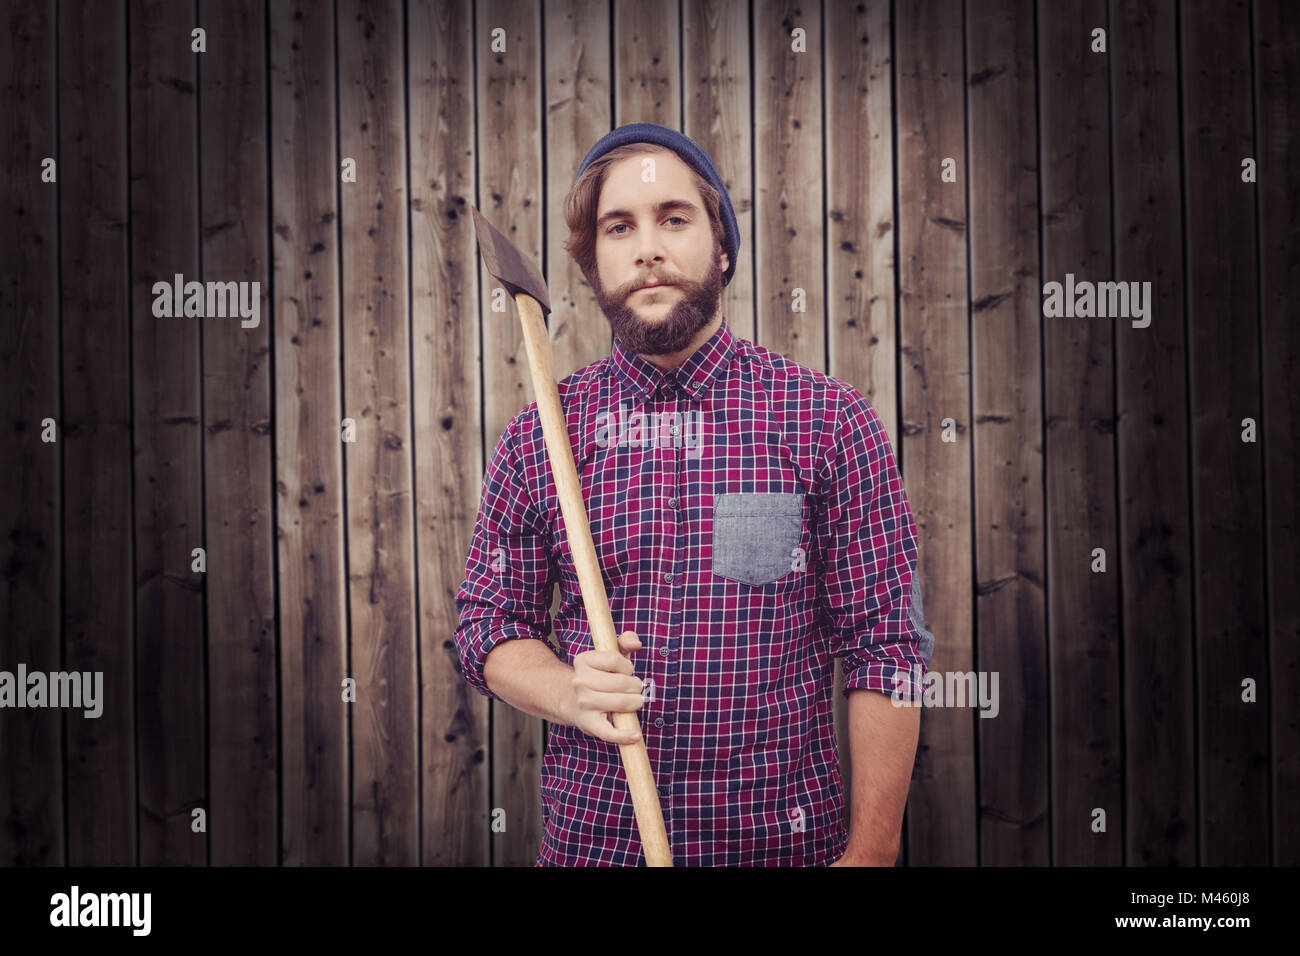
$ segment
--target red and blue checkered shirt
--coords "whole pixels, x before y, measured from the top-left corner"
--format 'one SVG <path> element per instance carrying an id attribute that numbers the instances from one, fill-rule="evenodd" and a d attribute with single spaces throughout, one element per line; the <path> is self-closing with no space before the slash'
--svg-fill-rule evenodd
<path id="1" fill-rule="evenodd" d="M 676 370 L 665 372 L 615 342 L 610 356 L 569 375 L 558 386 L 616 631 L 635 631 L 643 645 L 632 660 L 648 699 L 638 712 L 675 865 L 828 865 L 845 851 L 844 793 L 833 721 L 834 656 L 842 658 L 847 688 L 917 695 L 934 645 L 920 609 L 915 525 L 890 443 L 874 408 L 854 387 L 733 335 L 724 317 L 717 332 Z M 535 401 L 512 418 L 488 462 L 464 580 L 455 597 L 459 618 L 455 639 L 463 675 L 473 688 L 492 698 L 482 673 L 489 650 L 509 639 L 547 640 L 554 583 L 561 587 L 553 630 L 564 662 L 593 647 Z M 540 772 L 544 832 L 536 865 L 646 865 L 618 747 L 571 726 L 551 723 Z"/>

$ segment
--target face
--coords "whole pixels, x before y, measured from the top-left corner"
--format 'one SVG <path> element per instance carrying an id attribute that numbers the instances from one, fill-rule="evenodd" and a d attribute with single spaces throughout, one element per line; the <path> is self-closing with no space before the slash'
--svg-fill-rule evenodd
<path id="1" fill-rule="evenodd" d="M 716 314 L 729 258 L 715 243 L 704 202 L 692 181 L 690 167 L 673 152 L 627 157 L 608 168 L 597 207 L 596 280 L 592 285 L 598 302 L 619 342 L 630 352 L 645 355 L 666 355 L 682 351 Z M 643 182 L 643 170 L 652 167 L 653 171 L 653 181 Z M 655 288 L 640 288 L 651 283 L 659 283 Z M 653 167 L 643 162 L 652 158 Z"/>

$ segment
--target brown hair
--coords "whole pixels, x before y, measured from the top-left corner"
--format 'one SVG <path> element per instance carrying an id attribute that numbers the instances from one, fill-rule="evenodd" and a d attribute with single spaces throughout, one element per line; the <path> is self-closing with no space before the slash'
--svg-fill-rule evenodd
<path id="1" fill-rule="evenodd" d="M 648 153 L 676 153 L 668 148 L 652 143 L 629 143 L 614 148 L 591 162 L 566 196 L 564 203 L 564 213 L 570 236 L 563 247 L 574 259 L 589 283 L 595 286 L 596 268 L 596 236 L 595 223 L 599 197 L 609 168 L 612 164 L 628 157 Z M 699 192 L 709 217 L 715 250 L 725 249 L 725 235 L 720 215 L 720 197 L 715 188 L 687 163 L 693 184 Z"/>

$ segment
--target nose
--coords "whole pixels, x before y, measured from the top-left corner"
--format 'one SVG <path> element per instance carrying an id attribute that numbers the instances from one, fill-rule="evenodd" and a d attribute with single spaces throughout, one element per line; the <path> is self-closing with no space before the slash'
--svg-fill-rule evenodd
<path id="1" fill-rule="evenodd" d="M 651 231 L 642 231 L 642 246 L 637 261 L 638 268 L 652 269 L 663 263 L 663 257 L 659 249 L 657 240 Z"/>

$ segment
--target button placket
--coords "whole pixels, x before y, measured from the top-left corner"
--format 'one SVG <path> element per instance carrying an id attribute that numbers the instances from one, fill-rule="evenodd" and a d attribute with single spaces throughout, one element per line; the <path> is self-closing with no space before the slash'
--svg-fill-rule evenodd
<path id="1" fill-rule="evenodd" d="M 673 832 L 672 777 L 677 760 L 672 713 L 674 696 L 673 681 L 677 668 L 673 650 L 678 641 L 682 620 L 684 551 L 686 542 L 685 516 L 682 511 L 681 485 L 684 448 L 679 448 L 681 428 L 678 415 L 684 394 L 671 375 L 663 387 L 664 403 L 656 403 L 666 414 L 656 422 L 656 458 L 665 484 L 663 500 L 667 510 L 663 517 L 667 549 L 660 580 L 668 590 L 668 616 L 665 639 L 657 649 L 663 665 L 664 680 L 662 690 L 657 696 L 657 709 L 662 712 L 651 721 L 658 733 L 661 757 L 655 769 L 657 787 L 666 821 Z"/>
<path id="2" fill-rule="evenodd" d="M 679 501 L 676 491 L 680 483 L 680 465 L 673 438 L 680 432 L 680 427 L 675 423 L 664 429 L 664 417 L 671 421 L 677 412 L 679 389 L 671 377 L 662 387 L 669 397 L 663 413 L 656 427 L 658 458 L 662 473 L 667 481 L 667 504 L 669 511 L 665 521 L 671 525 L 667 539 L 671 544 L 666 559 L 667 569 L 661 575 L 662 582 L 670 586 L 681 583 L 678 564 L 681 560 L 683 531 L 678 508 Z M 674 605 L 673 618 L 677 615 L 676 603 L 682 598 L 680 590 L 675 588 L 669 596 Z"/>

